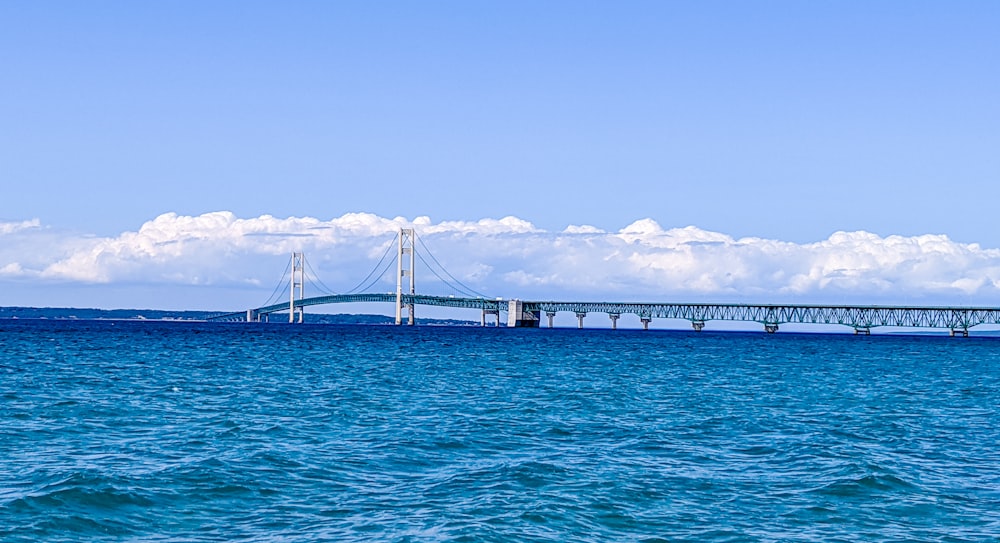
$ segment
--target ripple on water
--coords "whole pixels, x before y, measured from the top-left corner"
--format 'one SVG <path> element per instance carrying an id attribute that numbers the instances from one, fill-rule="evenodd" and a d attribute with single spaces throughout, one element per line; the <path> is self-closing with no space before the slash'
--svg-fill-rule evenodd
<path id="1" fill-rule="evenodd" d="M 19 496 L 6 501 L 2 508 L 8 517 L 33 519 L 27 533 L 13 530 L 7 535 L 42 540 L 53 540 L 70 537 L 85 538 L 132 535 L 143 531 L 148 522 L 149 515 L 159 504 L 158 498 L 154 493 L 137 486 L 127 479 L 108 477 L 92 471 L 74 473 L 52 482 L 30 489 L 24 489 Z"/>
<path id="2" fill-rule="evenodd" d="M 0 540 L 319 541 L 996 541 L 1000 532 L 1000 414 L 1000 352 L 993 341 L 965 342 L 890 337 L 858 342 L 854 337 L 647 333 L 362 327 L 221 326 L 204 324 L 120 323 L 116 326 L 53 322 L 17 325 L 17 334 L 5 334 L 0 367 Z"/>

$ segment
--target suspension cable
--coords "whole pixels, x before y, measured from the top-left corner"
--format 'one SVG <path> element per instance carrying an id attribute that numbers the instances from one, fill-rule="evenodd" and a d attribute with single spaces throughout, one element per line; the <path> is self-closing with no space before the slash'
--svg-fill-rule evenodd
<path id="1" fill-rule="evenodd" d="M 307 268 L 312 275 L 311 276 L 314 280 L 314 282 L 311 282 L 312 286 L 320 286 L 319 290 L 323 293 L 329 295 L 336 295 L 337 293 L 332 289 L 323 283 L 316 272 L 311 266 L 308 261 L 308 260 L 303 257 Z"/>
<path id="2" fill-rule="evenodd" d="M 283 285 L 280 285 L 279 291 L 288 292 L 291 287 L 292 279 L 290 276 L 287 281 L 285 281 Z M 260 307 L 266 307 L 278 303 L 281 298 L 280 294 L 279 296 L 273 299 L 274 300 L 269 299 L 267 303 Z"/>
<path id="3" fill-rule="evenodd" d="M 472 294 L 479 297 L 487 298 L 487 296 L 469 287 L 456 278 L 451 274 L 448 271 L 436 258 L 420 237 L 416 237 L 418 241 L 430 257 L 444 273 L 456 283 L 465 289 L 465 294 Z M 448 282 L 442 278 L 440 279 L 447 284 Z M 428 264 L 425 260 L 424 264 Z M 428 267 L 430 269 L 429 264 Z"/>
<path id="4" fill-rule="evenodd" d="M 397 263 L 398 256 L 394 256 L 378 274 L 374 274 L 374 277 L 369 283 L 359 290 L 360 293 L 366 291 L 379 281 L 392 266 Z"/>
<path id="5" fill-rule="evenodd" d="M 291 265 L 291 260 L 289 260 L 283 273 L 279 280 L 277 285 L 274 290 L 265 303 L 260 306 L 263 307 L 267 306 L 273 303 L 281 290 L 288 284 L 285 279 L 289 272 Z"/>
<path id="6" fill-rule="evenodd" d="M 379 261 L 364 279 L 359 282 L 355 287 L 344 293 L 347 294 L 352 294 L 369 288 L 372 285 L 366 285 L 364 288 L 360 288 L 372 277 L 382 264 L 392 248 L 393 244 L 389 242 L 386 249 Z M 385 273 L 385 269 L 378 276 L 379 279 Z M 395 256 L 393 260 L 395 262 Z"/>
<path id="7" fill-rule="evenodd" d="M 458 287 L 443 277 L 418 253 L 416 258 L 420 259 L 431 273 L 447 286 L 456 292 L 464 296 L 477 297 L 474 293 Z"/>
<path id="8" fill-rule="evenodd" d="M 424 250 L 415 254 L 432 274 L 447 286 L 463 295 L 474 297 L 487 298 L 484 294 L 473 289 L 458 279 L 447 270 L 434 255 L 422 238 L 414 235 L 413 236 Z M 390 241 L 379 260 L 366 277 L 355 286 L 343 294 L 352 294 L 366 291 L 378 282 L 398 259 L 397 254 L 386 264 L 386 259 L 394 246 Z M 285 281 L 292 265 L 290 260 L 275 289 L 262 307 L 270 305 L 276 300 L 282 290 L 290 288 L 291 278 Z M 320 280 L 318 275 L 309 262 L 303 258 L 305 264 L 314 279 L 311 284 L 325 294 L 336 295 L 336 292 Z M 423 251 L 427 253 L 431 260 L 436 266 L 448 279 L 443 276 L 422 255 Z"/>

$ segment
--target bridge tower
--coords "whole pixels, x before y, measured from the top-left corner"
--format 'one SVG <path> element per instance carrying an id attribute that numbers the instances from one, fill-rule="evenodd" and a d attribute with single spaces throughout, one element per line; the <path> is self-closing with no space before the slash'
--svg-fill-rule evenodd
<path id="1" fill-rule="evenodd" d="M 401 326 L 404 304 L 407 310 L 407 325 L 414 325 L 414 305 L 411 301 L 405 304 L 403 299 L 404 289 L 404 278 L 408 277 L 408 295 L 415 295 L 414 263 L 415 259 L 415 232 L 413 228 L 406 229 L 400 228 L 398 239 L 397 270 L 396 303 L 395 324 Z"/>
<path id="2" fill-rule="evenodd" d="M 290 284 L 289 323 L 294 323 L 296 312 L 298 313 L 298 322 L 302 323 L 304 319 L 304 306 L 300 305 L 296 308 L 295 301 L 304 299 L 305 267 L 305 260 L 304 253 L 300 252 L 293 252 L 291 259 L 291 268 L 292 272 Z M 296 298 L 296 288 L 298 292 L 298 298 Z"/>

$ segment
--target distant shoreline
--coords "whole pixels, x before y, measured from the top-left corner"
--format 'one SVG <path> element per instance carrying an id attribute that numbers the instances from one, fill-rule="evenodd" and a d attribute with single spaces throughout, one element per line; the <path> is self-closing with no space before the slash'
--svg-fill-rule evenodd
<path id="1" fill-rule="evenodd" d="M 0 307 L 0 320 L 31 319 L 56 320 L 123 320 L 136 321 L 201 322 L 221 311 L 177 311 L 146 309 L 108 309 L 86 308 L 43 308 L 14 306 Z M 375 314 L 337 314 L 305 313 L 305 324 L 394 324 L 394 317 Z M 423 324 L 463 326 L 479 325 L 479 322 L 456 319 L 429 319 L 418 319 Z M 284 315 L 275 314 L 273 322 L 280 323 Z"/>

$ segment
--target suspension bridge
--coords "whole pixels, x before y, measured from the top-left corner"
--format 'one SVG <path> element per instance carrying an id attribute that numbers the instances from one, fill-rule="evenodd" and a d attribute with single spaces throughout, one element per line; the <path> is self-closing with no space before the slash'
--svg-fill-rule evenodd
<path id="1" fill-rule="evenodd" d="M 395 307 L 395 324 L 415 325 L 415 307 L 419 305 L 480 310 L 482 326 L 493 320 L 496 326 L 540 328 L 543 314 L 550 329 L 558 312 L 574 313 L 579 328 L 583 328 L 585 316 L 593 313 L 606 314 L 614 330 L 622 315 L 630 314 L 638 317 L 645 330 L 654 319 L 671 319 L 688 321 L 694 330 L 699 332 L 711 321 L 739 321 L 760 323 L 766 333 L 775 333 L 783 324 L 811 324 L 842 325 L 853 329 L 855 334 L 869 335 L 874 327 L 945 329 L 953 336 L 968 337 L 970 328 L 981 325 L 1000 325 L 1000 308 L 982 307 L 940 307 L 853 305 L 747 304 L 537 301 L 488 297 L 472 289 L 447 272 L 412 228 L 399 231 L 371 272 L 354 288 L 344 293 L 335 293 L 321 282 L 301 252 L 293 253 L 283 276 L 269 299 L 260 307 L 212 316 L 208 320 L 260 322 L 268 321 L 272 315 L 287 312 L 289 323 L 303 322 L 305 307 L 349 303 L 392 303 Z M 415 265 L 417 258 L 430 272 L 460 295 L 438 296 L 415 294 Z M 395 293 L 376 293 L 368 292 L 395 266 Z M 306 298 L 307 268 L 312 273 L 313 285 L 323 294 Z M 286 301 L 274 301 L 283 291 L 288 293 Z M 393 258 L 388 258 L 394 246 L 396 250 Z"/>

